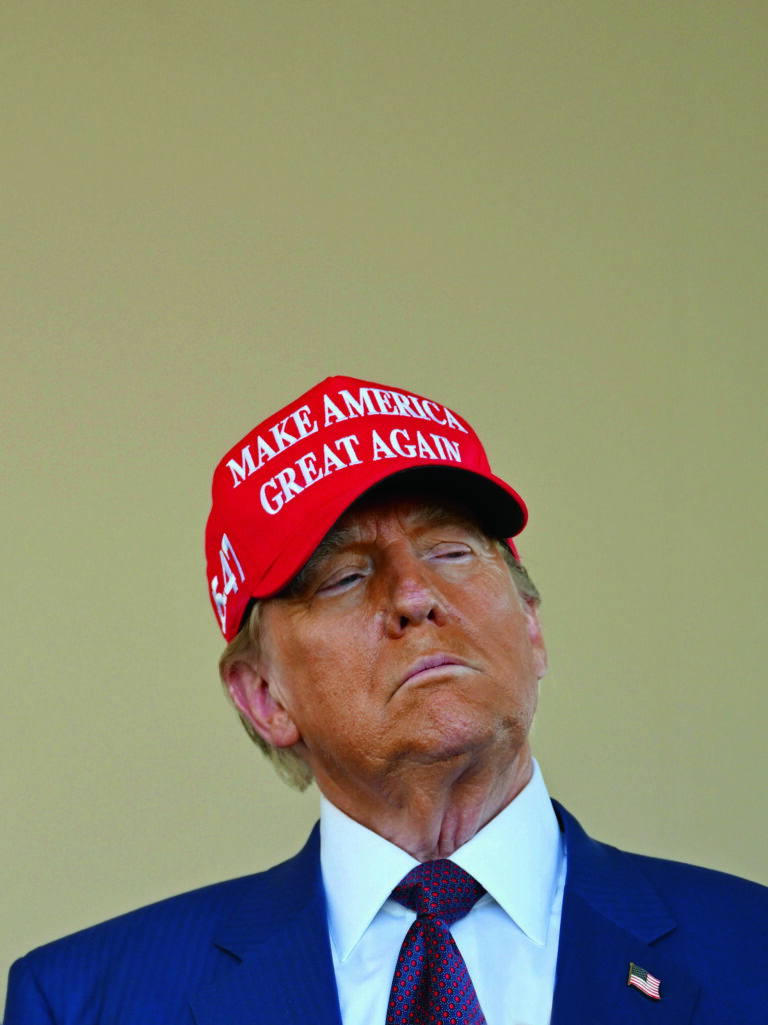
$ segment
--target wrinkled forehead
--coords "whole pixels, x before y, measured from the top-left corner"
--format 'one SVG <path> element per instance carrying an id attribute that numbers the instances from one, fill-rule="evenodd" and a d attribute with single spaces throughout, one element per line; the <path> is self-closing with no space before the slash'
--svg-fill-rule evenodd
<path id="1" fill-rule="evenodd" d="M 397 522 L 407 527 L 434 526 L 454 523 L 470 527 L 482 533 L 487 532 L 479 515 L 459 500 L 442 492 L 425 488 L 405 489 L 395 483 L 387 483 L 372 489 L 350 506 L 329 531 L 324 540 L 340 534 L 348 534 L 351 529 L 360 534 L 375 531 L 378 525 L 385 522 Z"/>

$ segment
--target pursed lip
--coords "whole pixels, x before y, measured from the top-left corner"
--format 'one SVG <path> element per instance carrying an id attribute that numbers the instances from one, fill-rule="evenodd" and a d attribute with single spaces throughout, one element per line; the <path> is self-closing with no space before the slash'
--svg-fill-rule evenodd
<path id="1" fill-rule="evenodd" d="M 439 669 L 445 666 L 457 666 L 466 668 L 467 664 L 464 660 L 454 655 L 442 653 L 437 653 L 430 655 L 421 657 L 408 667 L 401 681 L 401 686 L 411 681 L 430 670 Z"/>

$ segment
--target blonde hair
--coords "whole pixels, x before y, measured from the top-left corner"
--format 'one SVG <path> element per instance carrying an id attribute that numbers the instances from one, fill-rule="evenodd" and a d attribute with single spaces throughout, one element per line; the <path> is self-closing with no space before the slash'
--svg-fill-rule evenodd
<path id="1" fill-rule="evenodd" d="M 300 791 L 305 790 L 313 780 L 312 770 L 302 756 L 293 747 L 277 748 L 270 744 L 261 736 L 247 717 L 238 709 L 239 718 L 244 728 L 251 739 L 272 763 L 279 777 L 290 786 Z M 226 647 L 219 660 L 219 675 L 230 698 L 227 682 L 228 670 L 238 662 L 246 661 L 252 663 L 258 661 L 261 643 L 261 627 L 260 618 L 263 602 L 254 599 L 245 617 L 242 627 L 234 638 Z"/>

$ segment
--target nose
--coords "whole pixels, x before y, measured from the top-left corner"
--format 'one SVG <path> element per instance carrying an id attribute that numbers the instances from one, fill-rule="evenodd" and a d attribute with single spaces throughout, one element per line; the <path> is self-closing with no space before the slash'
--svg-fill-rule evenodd
<path id="1" fill-rule="evenodd" d="M 399 636 L 411 627 L 431 622 L 438 626 L 445 622 L 445 610 L 442 600 L 428 569 L 414 551 L 400 551 L 396 553 L 391 552 L 387 569 L 388 581 L 388 626 L 391 636 Z"/>

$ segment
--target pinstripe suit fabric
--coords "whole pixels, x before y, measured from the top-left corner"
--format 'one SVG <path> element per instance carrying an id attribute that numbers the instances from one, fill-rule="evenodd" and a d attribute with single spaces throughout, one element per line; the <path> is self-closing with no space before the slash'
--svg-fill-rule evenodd
<path id="1" fill-rule="evenodd" d="M 212 886 L 151 905 L 37 949 L 12 967 L 4 1025 L 341 1025 L 329 944 L 316 829 L 298 856 L 264 873 Z M 768 1025 L 768 889 L 721 873 L 625 853 L 591 840 L 568 813 L 554 805 L 565 832 L 568 864 L 552 1020 L 552 1025 L 723 1025 Z M 661 979 L 662 1000 L 652 1001 L 626 982 L 631 961 Z"/>

